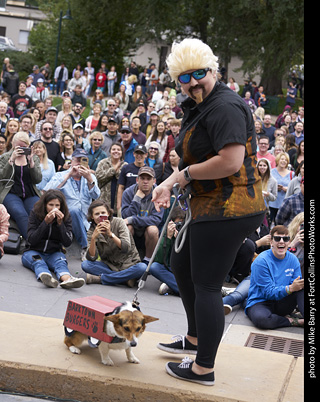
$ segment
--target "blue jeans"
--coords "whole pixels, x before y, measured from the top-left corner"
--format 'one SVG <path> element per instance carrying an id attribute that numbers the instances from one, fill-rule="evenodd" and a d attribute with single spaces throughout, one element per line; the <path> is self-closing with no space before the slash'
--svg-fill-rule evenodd
<path id="1" fill-rule="evenodd" d="M 83 222 L 82 213 L 80 209 L 76 208 L 70 208 L 69 210 L 72 220 L 72 230 L 76 240 L 80 245 L 82 249 L 87 247 L 87 233 Z"/>
<path id="2" fill-rule="evenodd" d="M 62 94 L 65 89 L 65 81 L 61 80 L 57 80 L 56 87 L 56 94 L 58 95 L 62 95 Z"/>
<path id="3" fill-rule="evenodd" d="M 223 304 L 227 304 L 231 306 L 232 307 L 236 305 L 241 303 L 242 307 L 245 308 L 246 303 L 249 289 L 250 285 L 250 275 L 249 275 L 239 284 L 233 292 L 223 298 Z"/>
<path id="4" fill-rule="evenodd" d="M 108 81 L 108 96 L 114 96 L 114 92 L 115 80 L 112 80 Z"/>
<path id="5" fill-rule="evenodd" d="M 155 263 L 152 263 L 149 269 L 149 273 L 159 280 L 160 281 L 166 283 L 169 287 L 175 294 L 179 295 L 179 291 L 174 275 L 171 270 L 167 269 L 164 265 L 157 262 L 153 262 Z"/>
<path id="6" fill-rule="evenodd" d="M 21 258 L 22 263 L 25 267 L 30 269 L 35 272 L 37 279 L 39 279 L 40 274 L 44 272 L 51 274 L 50 270 L 54 272 L 58 280 L 64 275 L 70 275 L 67 262 L 65 255 L 61 252 L 56 252 L 51 254 L 38 252 L 39 251 L 29 250 L 24 253 Z M 36 255 L 41 257 L 41 259 L 35 260 L 32 257 Z"/>
<path id="7" fill-rule="evenodd" d="M 95 79 L 91 79 L 93 80 L 90 80 L 89 85 L 88 85 L 86 93 L 86 97 L 90 96 L 91 91 L 95 81 Z"/>
<path id="8" fill-rule="evenodd" d="M 29 197 L 24 200 L 14 194 L 8 193 L 4 199 L 3 204 L 6 208 L 8 213 L 9 213 L 11 218 L 15 221 L 18 227 L 20 233 L 24 239 L 27 239 L 27 232 L 29 215 L 35 203 L 39 200 L 38 196 Z"/>
<path id="9" fill-rule="evenodd" d="M 255 326 L 262 329 L 274 329 L 284 327 L 288 327 L 291 325 L 289 319 L 284 316 L 291 314 L 295 308 L 296 305 L 304 318 L 304 289 L 301 290 L 293 293 L 279 300 L 270 300 L 263 302 L 259 302 L 253 305 L 246 310 L 248 316 Z"/>
<path id="10" fill-rule="evenodd" d="M 114 271 L 110 269 L 107 265 L 100 261 L 91 261 L 85 260 L 81 265 L 83 271 L 90 274 L 100 276 L 101 278 L 101 283 L 104 285 L 114 285 L 122 283 L 134 278 L 139 279 L 143 274 L 147 268 L 146 264 L 142 263 L 138 263 L 126 269 L 119 271 Z"/>

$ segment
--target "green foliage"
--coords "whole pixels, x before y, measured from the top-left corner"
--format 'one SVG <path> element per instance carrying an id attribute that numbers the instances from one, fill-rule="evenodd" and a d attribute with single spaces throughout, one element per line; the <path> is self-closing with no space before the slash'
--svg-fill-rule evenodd
<path id="1" fill-rule="evenodd" d="M 35 59 L 29 53 L 13 51 L 5 51 L 7 52 L 3 52 L 3 58 L 8 57 L 15 70 L 19 73 L 19 76 L 20 80 L 25 80 L 27 76 L 31 73 L 32 73 L 32 68 L 35 63 L 36 65 Z"/>

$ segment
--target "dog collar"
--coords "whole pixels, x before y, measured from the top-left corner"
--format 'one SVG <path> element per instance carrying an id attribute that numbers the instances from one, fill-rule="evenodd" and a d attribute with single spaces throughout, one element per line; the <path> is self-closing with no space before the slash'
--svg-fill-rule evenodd
<path id="1" fill-rule="evenodd" d="M 125 339 L 123 338 L 121 338 L 117 336 L 116 336 L 112 338 L 110 342 L 111 343 L 120 343 L 125 342 Z"/>

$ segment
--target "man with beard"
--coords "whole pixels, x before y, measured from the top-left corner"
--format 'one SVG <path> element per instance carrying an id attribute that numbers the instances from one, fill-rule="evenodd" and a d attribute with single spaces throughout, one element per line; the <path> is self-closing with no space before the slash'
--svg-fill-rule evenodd
<path id="1" fill-rule="evenodd" d="M 27 95 L 26 92 L 27 87 L 25 82 L 21 81 L 19 85 L 18 93 L 11 98 L 10 105 L 13 108 L 14 116 L 19 119 L 26 110 L 31 108 L 33 102 L 30 96 Z"/>

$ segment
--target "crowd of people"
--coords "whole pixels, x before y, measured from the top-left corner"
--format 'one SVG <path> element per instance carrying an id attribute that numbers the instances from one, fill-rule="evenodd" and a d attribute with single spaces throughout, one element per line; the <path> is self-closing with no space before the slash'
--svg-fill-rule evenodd
<path id="1" fill-rule="evenodd" d="M 22 264 L 35 272 L 36 278 L 48 287 L 74 288 L 95 283 L 106 285 L 124 284 L 133 287 L 146 269 L 159 238 L 166 216 L 162 208 L 159 212 L 152 200 L 153 189 L 178 173 L 181 160 L 175 149 L 185 114 L 183 102 L 189 99 L 183 85 L 173 83 L 165 67 L 160 75 L 154 63 L 140 72 L 134 61 L 119 76 L 112 65 L 109 70 L 104 63 L 96 70 L 89 61 L 84 69 L 79 63 L 71 73 L 63 62 L 53 73 L 48 62 L 41 69 L 36 64 L 26 81 L 19 81 L 19 75 L 5 58 L 1 75 L 0 124 L 0 251 L 3 256 L 11 225 L 16 226 L 23 239 L 22 248 Z M 236 290 L 225 289 L 224 306 L 227 315 L 236 304 L 242 304 L 253 323 L 261 328 L 274 328 L 293 325 L 303 325 L 303 317 L 289 315 L 297 306 L 303 316 L 302 301 L 299 292 L 303 288 L 304 134 L 304 107 L 295 108 L 297 89 L 293 80 L 289 81 L 285 108 L 279 116 L 272 116 L 267 112 L 268 98 L 263 86 L 246 79 L 240 94 L 240 85 L 231 77 L 226 86 L 247 104 L 248 114 L 253 117 L 256 135 L 258 180 L 262 181 L 262 194 L 266 210 L 263 223 L 242 242 L 226 281 L 237 285 Z M 161 282 L 159 293 L 179 295 L 179 288 L 170 266 L 170 257 L 175 238 L 184 220 L 184 212 L 178 208 L 173 215 L 149 272 Z M 81 268 L 86 274 L 86 280 L 72 277 L 68 269 L 65 250 L 74 240 L 81 246 Z M 270 273 L 273 268 L 282 282 L 285 268 L 279 263 L 288 249 L 296 258 L 291 276 L 294 280 L 279 291 Z M 61 100 L 61 104 L 53 106 L 55 96 Z M 265 292 L 261 292 L 261 281 L 265 281 Z"/>

